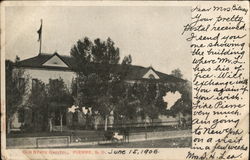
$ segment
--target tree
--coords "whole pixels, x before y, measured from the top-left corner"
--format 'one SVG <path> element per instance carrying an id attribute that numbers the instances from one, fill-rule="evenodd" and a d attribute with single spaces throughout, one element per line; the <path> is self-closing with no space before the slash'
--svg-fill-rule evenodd
<path id="1" fill-rule="evenodd" d="M 185 115 L 187 114 L 192 115 L 192 91 L 191 82 L 187 81 L 183 81 L 185 82 L 180 82 L 170 85 L 164 89 L 166 90 L 162 92 L 164 93 L 164 94 L 168 92 L 174 92 L 178 91 L 181 95 L 181 97 L 174 103 L 172 107 L 168 110 L 166 108 L 163 110 L 161 112 L 166 115 L 178 116 L 179 120 L 179 123 L 181 123 L 181 114 Z M 167 107 L 168 104 L 165 102 L 163 102 L 165 107 Z M 161 86 L 160 88 L 162 88 Z"/>
<path id="2" fill-rule="evenodd" d="M 191 82 L 190 82 L 186 80 L 185 82 L 179 83 L 175 85 L 175 87 L 181 94 L 182 95 L 180 99 L 178 100 L 177 101 L 171 109 L 171 111 L 173 114 L 177 114 L 178 113 L 180 118 L 180 113 L 185 114 L 191 114 L 192 110 L 192 89 Z M 178 78 L 182 78 L 183 76 L 180 69 L 176 69 L 172 71 L 171 75 L 172 75 Z"/>
<path id="3" fill-rule="evenodd" d="M 176 113 L 191 114 L 192 112 L 192 89 L 191 82 L 187 81 L 185 82 L 184 82 L 178 85 L 178 91 L 180 92 L 181 96 L 182 97 L 178 100 L 177 101 L 171 109 L 174 112 L 172 113 Z"/>
<path id="4" fill-rule="evenodd" d="M 93 44 L 88 37 L 86 37 L 82 40 L 78 40 L 76 44 L 72 47 L 70 53 L 72 57 L 75 57 L 78 63 L 78 65 L 82 65 L 88 62 L 92 61 L 91 55 L 92 49 Z"/>
<path id="5" fill-rule="evenodd" d="M 122 86 L 122 79 L 123 77 L 121 73 L 115 71 L 114 69 L 118 64 L 120 59 L 120 55 L 119 48 L 115 47 L 115 43 L 109 38 L 105 41 L 100 40 L 99 38 L 95 39 L 93 44 L 86 36 L 83 40 L 79 40 L 76 45 L 75 44 L 71 50 L 71 56 L 77 59 L 78 62 L 81 63 L 76 70 L 77 74 L 78 75 L 74 85 L 72 87 L 76 90 L 73 91 L 75 99 L 79 105 L 82 105 L 90 107 L 91 106 L 94 111 L 98 111 L 102 117 L 104 117 L 106 122 L 110 112 L 115 110 L 115 107 L 117 107 L 120 95 L 119 90 Z M 105 123 L 105 131 L 107 128 L 107 124 Z"/>
<path id="6" fill-rule="evenodd" d="M 46 92 L 46 88 L 45 84 L 41 81 L 39 80 L 33 79 L 31 92 L 29 96 L 28 103 L 28 105 L 31 111 L 31 116 L 29 119 L 32 121 L 28 124 L 27 122 L 25 125 L 25 129 L 31 131 L 32 128 L 32 131 L 42 131 L 47 130 L 48 118 L 48 97 Z"/>
<path id="7" fill-rule="evenodd" d="M 182 78 L 183 76 L 183 74 L 182 74 L 180 69 L 178 68 L 176 69 L 174 69 L 171 73 L 171 75 L 178 78 Z"/>
<path id="8" fill-rule="evenodd" d="M 116 101 L 115 100 L 116 105 L 114 114 L 115 118 L 115 122 L 118 122 L 118 124 L 122 124 L 123 128 L 126 122 L 133 119 L 138 115 L 137 111 L 138 105 L 138 101 L 134 95 L 133 96 L 134 90 L 134 89 L 133 85 L 124 83 L 121 82 L 119 87 L 116 87 L 117 90 L 114 95 L 118 95 Z"/>
<path id="9" fill-rule="evenodd" d="M 157 118 L 160 113 L 159 108 L 159 106 L 157 106 L 158 98 L 157 92 L 157 88 L 155 83 L 145 82 L 144 82 L 136 85 L 136 90 L 135 95 L 137 98 L 139 102 L 140 109 L 139 109 L 141 113 L 141 116 L 147 118 L 145 117 L 149 117 L 151 119 L 151 123 L 154 118 Z"/>
<path id="10" fill-rule="evenodd" d="M 127 55 L 129 56 L 125 56 L 122 62 L 122 64 L 129 65 L 131 65 L 132 61 L 132 59 L 131 55 Z"/>
<path id="11" fill-rule="evenodd" d="M 28 78 L 24 76 L 24 71 L 20 69 L 15 69 L 15 65 L 12 61 L 8 60 L 5 61 L 6 68 L 5 66 L 6 80 L 6 110 L 7 132 L 10 133 L 10 129 L 13 118 L 13 115 L 20 109 L 23 102 L 23 98 L 24 98 L 27 92 L 28 84 Z"/>
<path id="12" fill-rule="evenodd" d="M 62 132 L 62 124 L 63 116 L 69 106 L 73 104 L 73 99 L 62 78 L 58 78 L 60 79 L 49 79 L 49 82 L 46 87 L 47 87 L 47 100 L 50 108 L 49 113 L 54 112 L 59 112 L 60 118 L 60 127 Z"/>
<path id="13" fill-rule="evenodd" d="M 94 40 L 94 45 L 92 49 L 92 52 L 93 62 L 103 64 L 118 64 L 120 57 L 119 48 L 115 47 L 115 43 L 109 37 L 106 41 L 102 41 L 98 38 L 99 39 Z"/>

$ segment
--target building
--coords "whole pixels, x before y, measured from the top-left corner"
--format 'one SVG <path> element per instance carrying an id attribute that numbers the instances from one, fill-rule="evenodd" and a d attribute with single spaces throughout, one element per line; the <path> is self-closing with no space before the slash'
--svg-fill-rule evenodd
<path id="1" fill-rule="evenodd" d="M 62 78 L 70 91 L 72 82 L 77 76 L 75 72 L 76 67 L 76 63 L 73 57 L 59 55 L 58 53 L 50 54 L 46 54 L 42 53 L 34 57 L 20 61 L 16 65 L 16 70 L 20 69 L 24 70 L 24 77 L 20 77 L 21 80 L 25 77 L 29 77 L 29 86 L 33 86 L 36 81 L 40 80 L 45 83 L 49 83 L 49 79 L 57 79 Z M 151 67 L 144 67 L 132 65 L 127 65 L 126 70 L 125 83 L 132 85 L 136 82 L 147 81 L 151 81 L 155 83 L 160 83 L 169 84 L 175 83 L 179 84 L 187 82 L 186 81 L 161 72 L 157 71 Z M 86 117 L 91 115 L 91 110 L 87 110 L 84 112 L 78 112 L 74 113 L 72 112 L 64 111 L 61 121 L 60 119 L 60 115 L 54 112 L 52 121 L 53 125 L 53 130 L 66 129 L 70 126 L 75 123 L 80 127 L 86 124 L 87 119 Z M 161 115 L 156 122 L 169 122 L 168 125 L 178 124 L 178 120 L 176 117 L 166 116 Z M 14 117 L 11 127 L 14 129 L 20 128 L 24 121 L 20 121 L 19 117 L 17 112 Z M 133 126 L 142 126 L 145 121 L 138 117 L 137 119 L 127 123 Z M 95 128 L 98 128 L 98 126 L 103 126 L 104 120 L 96 116 L 94 120 Z M 120 65 L 115 65 L 110 68 L 115 72 L 122 72 L 124 68 Z M 113 127 L 114 123 L 114 118 L 111 113 L 108 119 L 108 123 L 109 127 Z M 97 64 L 91 64 L 94 68 L 101 69 L 104 67 Z M 32 123 L 31 120 L 25 120 L 25 123 Z M 73 106 L 68 106 L 69 108 Z"/>

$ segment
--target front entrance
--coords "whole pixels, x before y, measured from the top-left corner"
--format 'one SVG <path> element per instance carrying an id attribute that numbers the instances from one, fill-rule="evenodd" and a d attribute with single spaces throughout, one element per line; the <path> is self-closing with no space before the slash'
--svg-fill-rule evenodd
<path id="1" fill-rule="evenodd" d="M 53 131 L 62 131 L 66 129 L 65 126 L 66 128 L 66 117 L 67 119 L 66 115 L 67 107 L 57 104 L 53 104 L 52 106 L 51 104 L 50 110 L 49 127 L 50 129 L 48 130 Z"/>
<path id="2" fill-rule="evenodd" d="M 62 125 L 66 125 L 66 113 L 67 112 L 58 110 L 54 112 L 54 116 L 55 114 L 54 119 L 54 125 L 56 126 L 60 126 L 61 124 L 61 117 L 62 119 Z"/>

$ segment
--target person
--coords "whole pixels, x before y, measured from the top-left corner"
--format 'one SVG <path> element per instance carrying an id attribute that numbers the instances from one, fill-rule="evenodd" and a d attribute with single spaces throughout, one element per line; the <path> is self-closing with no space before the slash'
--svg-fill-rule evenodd
<path id="1" fill-rule="evenodd" d="M 112 140 L 113 138 L 114 133 L 111 131 L 106 131 L 105 130 L 104 135 L 105 140 Z"/>
<path id="2" fill-rule="evenodd" d="M 114 132 L 113 139 L 117 141 L 122 141 L 124 138 L 124 136 L 119 134 L 118 132 Z"/>
<path id="3" fill-rule="evenodd" d="M 182 120 L 182 127 L 185 128 L 186 126 L 186 119 L 184 118 L 180 119 Z"/>
<path id="4" fill-rule="evenodd" d="M 123 127 L 121 130 L 121 132 L 124 136 L 124 141 L 127 142 L 125 141 L 129 142 L 129 127 L 127 128 Z"/>

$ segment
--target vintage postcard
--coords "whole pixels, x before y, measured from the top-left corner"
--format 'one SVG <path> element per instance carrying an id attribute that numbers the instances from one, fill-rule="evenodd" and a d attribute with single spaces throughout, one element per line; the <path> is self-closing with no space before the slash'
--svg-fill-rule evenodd
<path id="1" fill-rule="evenodd" d="M 212 159 L 217 160 L 221 159 L 248 160 L 249 153 L 249 5 L 247 1 L 236 2 L 232 1 L 216 2 L 209 1 L 203 2 L 172 1 L 168 2 L 158 1 L 97 1 L 93 2 L 85 1 L 19 1 L 3 1 L 1 7 L 1 158 L 5 160 L 24 160 L 65 159 L 69 160 L 114 159 L 148 159 L 175 160 L 190 159 L 201 160 Z"/>

